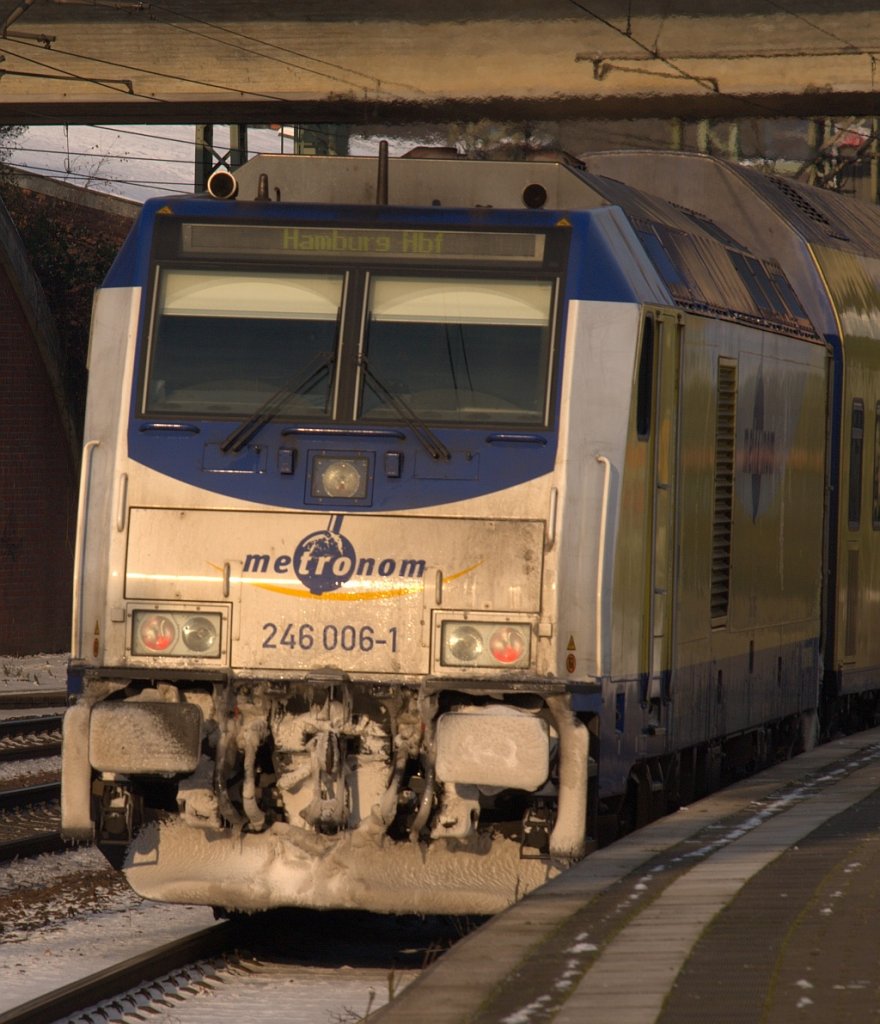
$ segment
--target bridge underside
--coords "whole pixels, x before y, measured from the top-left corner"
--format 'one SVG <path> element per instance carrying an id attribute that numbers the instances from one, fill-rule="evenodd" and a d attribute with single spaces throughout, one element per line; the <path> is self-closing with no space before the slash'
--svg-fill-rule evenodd
<path id="1" fill-rule="evenodd" d="M 443 5 L 395 0 L 279 3 L 273 0 L 176 0 L 175 4 L 60 0 L 2 0 L 0 14 L 0 124 L 169 122 L 407 124 L 500 118 L 511 121 L 599 118 L 760 118 L 874 114 L 880 23 L 875 0 L 829 4 L 808 0 L 745 0 L 735 5 L 714 0 L 598 0 L 446 1 Z"/>

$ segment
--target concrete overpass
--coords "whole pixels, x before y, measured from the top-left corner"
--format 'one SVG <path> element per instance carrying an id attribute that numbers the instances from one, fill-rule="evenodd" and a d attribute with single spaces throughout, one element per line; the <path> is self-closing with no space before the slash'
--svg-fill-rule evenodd
<path id="1" fill-rule="evenodd" d="M 420 0 L 296 0 L 171 0 L 170 4 L 113 0 L 0 0 L 0 123 L 299 122 L 399 124 L 480 119 L 691 118 L 876 115 L 880 43 L 880 4 L 875 0 L 727 0 L 445 0 L 442 4 Z"/>

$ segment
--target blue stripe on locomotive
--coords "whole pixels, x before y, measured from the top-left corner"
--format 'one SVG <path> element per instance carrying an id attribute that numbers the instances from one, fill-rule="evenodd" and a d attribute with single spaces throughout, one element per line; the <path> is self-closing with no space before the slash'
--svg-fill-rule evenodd
<path id="1" fill-rule="evenodd" d="M 483 427 L 432 428 L 439 438 L 458 455 L 448 467 L 426 468 L 426 456 L 409 430 L 404 438 L 366 438 L 342 432 L 337 436 L 318 432 L 305 441 L 284 437 L 286 422 L 271 422 L 263 427 L 245 458 L 257 472 L 210 472 L 205 469 L 205 453 L 222 441 L 239 422 L 186 419 L 189 430 L 144 430 L 152 420 L 138 415 L 140 382 L 135 378 L 128 435 L 129 457 L 168 476 L 218 494 L 276 507 L 305 508 L 306 460 L 304 449 L 375 452 L 377 464 L 372 499 L 367 508 L 384 511 L 440 505 L 502 490 L 551 472 L 556 457 L 559 396 L 568 300 L 577 299 L 632 303 L 656 297 L 636 295 L 631 280 L 608 240 L 608 208 L 585 212 L 427 209 L 298 206 L 274 203 L 259 206 L 197 198 L 149 201 L 108 275 L 104 287 L 143 287 L 136 375 L 142 372 L 153 224 L 169 212 L 180 219 L 214 217 L 225 221 L 261 219 L 306 222 L 332 222 L 484 228 L 552 228 L 564 217 L 571 226 L 571 249 L 560 301 L 554 382 L 556 411 L 550 429 L 508 431 Z M 389 479 L 382 473 L 383 455 L 389 451 L 402 453 L 404 470 L 399 478 Z M 279 474 L 275 462 L 277 450 L 299 447 L 293 474 Z M 502 440 L 497 435 L 528 435 L 531 440 Z"/>

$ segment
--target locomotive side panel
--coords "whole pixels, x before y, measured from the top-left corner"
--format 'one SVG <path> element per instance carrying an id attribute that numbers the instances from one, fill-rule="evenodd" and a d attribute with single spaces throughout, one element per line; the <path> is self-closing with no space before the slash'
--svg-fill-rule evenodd
<path id="1" fill-rule="evenodd" d="M 685 330 L 682 383 L 679 519 L 679 559 L 676 680 L 680 669 L 689 681 L 696 714 L 690 717 L 677 700 L 674 734 L 680 746 L 746 729 L 816 706 L 821 580 L 813 553 L 822 549 L 825 425 L 826 359 L 822 347 L 745 327 L 688 318 Z M 780 665 L 792 659 L 798 671 L 780 676 Z"/>
<path id="2" fill-rule="evenodd" d="M 664 329 L 674 352 L 680 345 L 680 365 L 673 361 L 674 387 L 654 380 L 656 404 L 651 431 L 640 437 L 637 380 L 633 384 L 626 463 L 622 475 L 615 569 L 615 638 L 613 671 L 605 690 L 602 793 L 621 792 L 629 765 L 814 709 L 818 701 L 821 577 L 815 557 L 822 544 L 827 361 L 822 346 L 740 325 L 687 316 L 680 327 L 657 311 L 652 335 L 642 333 L 642 351 L 649 338 L 656 347 Z M 663 508 L 653 491 L 673 495 L 675 543 L 667 555 Z M 664 585 L 674 583 L 670 621 L 663 620 Z M 667 558 L 673 563 L 662 578 L 658 565 Z M 670 443 L 676 466 L 666 466 Z M 618 748 L 617 772 L 608 768 Z"/>
<path id="3" fill-rule="evenodd" d="M 84 429 L 85 444 L 82 471 L 71 647 L 74 659 L 82 658 L 95 663 L 102 657 L 105 632 L 100 626 L 107 621 L 105 611 L 109 604 L 122 608 L 122 585 L 121 570 L 124 563 L 124 537 L 128 478 L 125 472 L 126 448 L 125 435 L 141 293 L 139 288 L 104 288 L 97 292 L 94 305 L 89 355 L 89 391 L 102 397 L 89 402 Z"/>
<path id="4" fill-rule="evenodd" d="M 615 575 L 630 572 L 634 557 L 638 559 L 638 544 L 630 533 L 621 534 L 623 465 L 641 310 L 637 305 L 578 301 L 570 303 L 561 404 L 567 412 L 560 424 L 560 453 L 555 471 L 560 493 L 554 554 L 559 564 L 559 587 L 546 587 L 544 599 L 552 601 L 558 623 L 556 664 L 569 680 L 597 682 L 607 676 L 620 676 L 631 670 L 630 631 L 639 629 L 632 616 L 618 616 L 611 600 Z"/>
<path id="5" fill-rule="evenodd" d="M 841 694 L 856 694 L 876 689 L 880 675 L 880 639 L 875 630 L 862 628 L 862 623 L 873 621 L 880 608 L 880 462 L 880 387 L 878 383 L 880 367 L 880 259 L 838 251 L 826 246 L 814 246 L 814 252 L 838 315 L 846 369 L 842 385 L 840 448 L 840 485 L 836 555 L 837 572 L 835 641 L 830 663 Z"/>
<path id="6" fill-rule="evenodd" d="M 713 583 L 708 611 L 711 646 L 708 704 L 712 715 L 709 735 L 719 736 L 744 730 L 816 707 L 818 697 L 821 576 L 816 557 L 823 547 L 824 499 L 826 360 L 822 346 L 743 328 L 736 339 L 733 329 L 721 328 L 712 387 L 715 409 L 715 442 L 714 493 L 711 511 L 712 561 L 708 574 Z M 724 447 L 734 460 L 731 468 L 719 458 Z M 721 406 L 732 402 L 732 422 Z M 725 492 L 732 487 L 733 502 L 728 506 Z"/>
<path id="7" fill-rule="evenodd" d="M 674 618 L 674 661 L 669 695 L 671 699 L 670 746 L 686 747 L 704 742 L 713 729 L 713 695 L 710 683 L 713 639 L 711 624 L 712 573 L 712 512 L 714 501 L 715 438 L 717 411 L 714 387 L 717 371 L 718 347 L 711 343 L 710 322 L 686 317 L 682 328 L 678 409 L 666 413 L 677 420 L 679 444 L 675 503 L 678 513 L 675 531 L 676 571 Z M 655 716 L 663 710 L 662 705 L 654 709 Z"/>

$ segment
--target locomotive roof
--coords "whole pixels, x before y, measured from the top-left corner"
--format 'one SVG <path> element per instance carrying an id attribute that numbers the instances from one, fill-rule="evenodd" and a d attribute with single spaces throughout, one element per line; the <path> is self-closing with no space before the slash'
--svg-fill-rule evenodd
<path id="1" fill-rule="evenodd" d="M 584 164 L 592 174 L 606 176 L 709 217 L 720 225 L 738 223 L 740 239 L 754 249 L 760 250 L 766 241 L 773 220 L 781 221 L 810 245 L 821 244 L 871 257 L 880 257 L 880 207 L 777 175 L 708 155 L 673 151 L 629 150 L 592 154 L 584 157 Z"/>
<path id="2" fill-rule="evenodd" d="M 581 172 L 585 180 L 611 204 L 622 209 L 667 287 L 674 302 L 683 308 L 711 313 L 725 318 L 749 321 L 768 328 L 815 337 L 817 332 L 810 315 L 798 299 L 774 252 L 751 249 L 733 224 L 730 231 L 698 211 L 688 210 L 610 178 Z"/>
<path id="3" fill-rule="evenodd" d="M 732 233 L 759 257 L 778 261 L 820 335 L 836 335 L 838 328 L 825 281 L 820 276 L 812 250 L 848 255 L 868 281 L 878 278 L 869 263 L 880 256 L 880 207 L 707 155 L 667 151 L 618 151 L 585 156 L 585 165 L 593 175 L 610 177 L 632 188 L 649 193 L 709 219 L 721 229 Z M 865 333 L 863 323 L 857 333 Z"/>
<path id="4" fill-rule="evenodd" d="M 732 216 L 723 224 L 714 217 L 714 205 L 707 201 L 705 213 L 651 188 L 650 162 L 655 154 L 610 154 L 610 168 L 589 157 L 587 164 L 558 154 L 543 154 L 537 159 L 484 161 L 458 158 L 443 151 L 421 151 L 418 159 L 395 159 L 389 162 L 387 176 L 388 202 L 390 206 L 523 209 L 526 190 L 540 186 L 546 194 L 545 209 L 565 211 L 588 210 L 609 206 L 620 207 L 646 248 L 676 305 L 812 336 L 828 322 L 826 309 L 805 310 L 795 301 L 779 300 L 780 289 L 794 299 L 791 289 L 768 283 L 786 275 L 779 264 L 775 245 L 752 245 L 758 235 L 743 232 L 744 221 Z M 298 157 L 278 155 L 257 157 L 235 173 L 241 194 L 248 196 L 258 192 L 260 174 L 267 175 L 269 193 L 284 201 L 376 205 L 378 161 L 368 157 Z M 774 295 L 773 305 L 761 299 L 761 291 Z M 753 271 L 746 270 L 741 260 L 749 258 Z M 627 166 L 630 155 L 636 156 L 635 168 Z"/>

